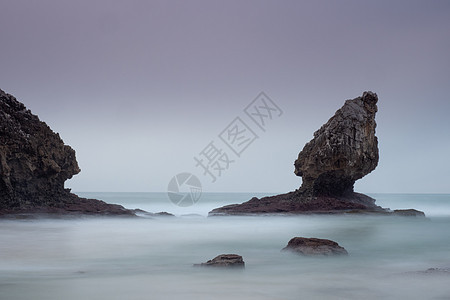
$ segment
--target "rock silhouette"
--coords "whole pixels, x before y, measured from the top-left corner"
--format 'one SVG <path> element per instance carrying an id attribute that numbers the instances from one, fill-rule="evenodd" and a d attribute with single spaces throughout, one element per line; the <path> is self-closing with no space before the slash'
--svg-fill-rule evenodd
<path id="1" fill-rule="evenodd" d="M 69 146 L 65 144 L 58 134 L 53 132 L 47 124 L 43 122 L 14 97 L 0 90 L 0 214 L 29 212 L 52 213 L 122 214 L 127 215 L 135 215 L 119 205 L 113 205 L 97 200 L 80 198 L 64 188 L 65 181 L 80 171 L 75 155 L 75 151 Z"/>
<path id="2" fill-rule="evenodd" d="M 302 177 L 303 183 L 298 190 L 288 193 L 260 199 L 254 198 L 242 204 L 234 204 L 212 210 L 209 215 L 246 214 L 301 213 L 339 213 L 353 211 L 387 212 L 375 204 L 375 200 L 368 196 L 353 191 L 354 182 L 363 177 L 375 169 L 379 160 L 378 142 L 375 133 L 376 124 L 375 119 L 378 97 L 374 92 L 364 92 L 362 96 L 348 101 L 318 130 L 314 134 L 314 138 L 306 144 L 295 162 L 295 174 Z"/>
<path id="3" fill-rule="evenodd" d="M 364 92 L 362 96 L 346 102 L 327 123 L 314 133 L 314 138 L 306 144 L 295 162 L 295 174 L 302 177 L 303 181 L 300 190 L 314 196 L 342 196 L 353 192 L 353 186 L 355 181 L 363 177 L 375 169 L 379 159 L 378 142 L 375 133 L 376 124 L 375 119 L 378 98 L 376 94 L 371 92 Z"/>

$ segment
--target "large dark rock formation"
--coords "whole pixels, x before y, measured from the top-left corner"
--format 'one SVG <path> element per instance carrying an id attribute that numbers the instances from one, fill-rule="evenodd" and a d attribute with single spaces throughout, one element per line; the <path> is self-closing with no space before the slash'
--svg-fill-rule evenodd
<path id="1" fill-rule="evenodd" d="M 353 192 L 353 187 L 355 182 L 375 169 L 378 163 L 379 155 L 377 138 L 375 134 L 376 123 L 375 118 L 378 98 L 376 94 L 371 92 L 364 92 L 362 96 L 346 102 L 327 123 L 314 133 L 314 138 L 306 144 L 295 162 L 295 174 L 302 177 L 303 183 L 300 189 L 289 193 L 260 199 L 254 198 L 249 201 L 239 205 L 231 205 L 215 209 L 210 213 L 211 215 L 232 214 L 291 213 L 330 213 L 354 211 L 366 211 L 383 212 L 382 208 L 375 205 L 375 200 L 365 195 Z"/>
<path id="2" fill-rule="evenodd" d="M 353 186 L 355 181 L 363 177 L 375 169 L 379 161 L 378 142 L 375 133 L 376 124 L 375 117 L 377 110 L 377 94 L 370 92 L 365 92 L 362 96 L 352 100 L 347 100 L 342 108 L 338 110 L 330 120 L 314 133 L 314 138 L 303 148 L 295 162 L 295 174 L 302 177 L 303 181 L 300 190 L 315 196 L 342 196 L 353 192 Z"/>
<path id="3" fill-rule="evenodd" d="M 14 97 L 0 90 L 0 214 L 30 212 L 55 213 L 63 213 L 74 212 L 92 214 L 124 214 L 132 215 L 133 213 L 118 205 L 113 205 L 97 200 L 80 198 L 64 188 L 64 182 L 80 172 L 75 156 L 75 151 L 69 146 L 65 145 L 59 134 L 53 132 L 50 128 Z"/>

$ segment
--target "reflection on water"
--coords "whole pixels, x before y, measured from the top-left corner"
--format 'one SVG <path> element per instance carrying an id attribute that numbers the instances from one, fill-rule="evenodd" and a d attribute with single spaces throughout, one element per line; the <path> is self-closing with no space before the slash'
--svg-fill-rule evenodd
<path id="1" fill-rule="evenodd" d="M 441 276 L 407 273 L 434 267 L 448 267 L 450 263 L 450 217 L 433 215 L 429 220 L 396 217 L 320 216 L 299 216 L 295 217 L 189 217 L 142 219 L 89 218 L 65 220 L 0 220 L 0 299 L 244 299 L 378 299 L 382 298 L 401 299 L 445 299 L 450 293 L 449 276 Z M 294 235 L 333 239 L 349 251 L 349 257 L 321 258 L 302 257 L 280 251 Z M 242 255 L 246 263 L 245 271 L 193 268 L 192 264 L 206 261 L 221 253 L 236 253 Z"/>

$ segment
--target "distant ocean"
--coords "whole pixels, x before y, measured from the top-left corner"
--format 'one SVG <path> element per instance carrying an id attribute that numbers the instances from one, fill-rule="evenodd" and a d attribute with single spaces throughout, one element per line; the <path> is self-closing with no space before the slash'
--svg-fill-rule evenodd
<path id="1" fill-rule="evenodd" d="M 184 208 L 172 204 L 165 193 L 77 193 L 81 196 L 101 199 L 110 203 L 117 203 L 129 208 L 140 208 L 151 212 L 168 211 L 178 217 L 138 218 L 102 218 L 0 220 L 0 300 L 21 299 L 187 299 L 431 299 L 450 299 L 450 275 L 415 273 L 430 268 L 450 268 L 450 195 L 430 194 L 371 194 L 380 206 L 391 208 L 414 208 L 426 212 L 427 219 L 384 216 L 300 216 L 242 217 L 206 217 L 209 210 L 223 205 L 242 202 L 263 194 L 237 193 L 205 193 L 197 204 Z M 336 241 L 349 252 L 349 257 L 304 257 L 280 251 L 293 236 L 326 238 Z M 243 256 L 246 264 L 245 270 L 222 270 L 191 267 L 195 263 L 204 262 L 222 253 L 235 253 Z"/>

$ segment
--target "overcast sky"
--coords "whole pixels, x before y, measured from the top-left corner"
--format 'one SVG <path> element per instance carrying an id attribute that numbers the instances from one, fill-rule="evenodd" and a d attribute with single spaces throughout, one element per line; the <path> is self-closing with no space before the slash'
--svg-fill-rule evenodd
<path id="1" fill-rule="evenodd" d="M 165 191 L 171 178 L 182 171 L 198 175 L 205 191 L 287 192 L 301 186 L 301 178 L 294 175 L 294 160 L 312 134 L 340 108 L 346 99 L 355 98 L 368 89 L 378 94 L 377 135 L 379 139 L 380 159 L 377 169 L 355 184 L 359 192 L 450 193 L 450 95 L 450 1 L 124 1 L 2 0 L 0 6 L 0 88 L 18 98 L 75 149 L 82 172 L 65 184 L 75 191 Z M 250 128 L 257 138 L 238 156 L 218 137 L 236 117 Z M 234 161 L 214 181 L 196 164 L 194 157 L 199 158 L 210 142 Z M 283 113 L 277 112 L 262 130 L 243 111 L 263 90 Z"/>

